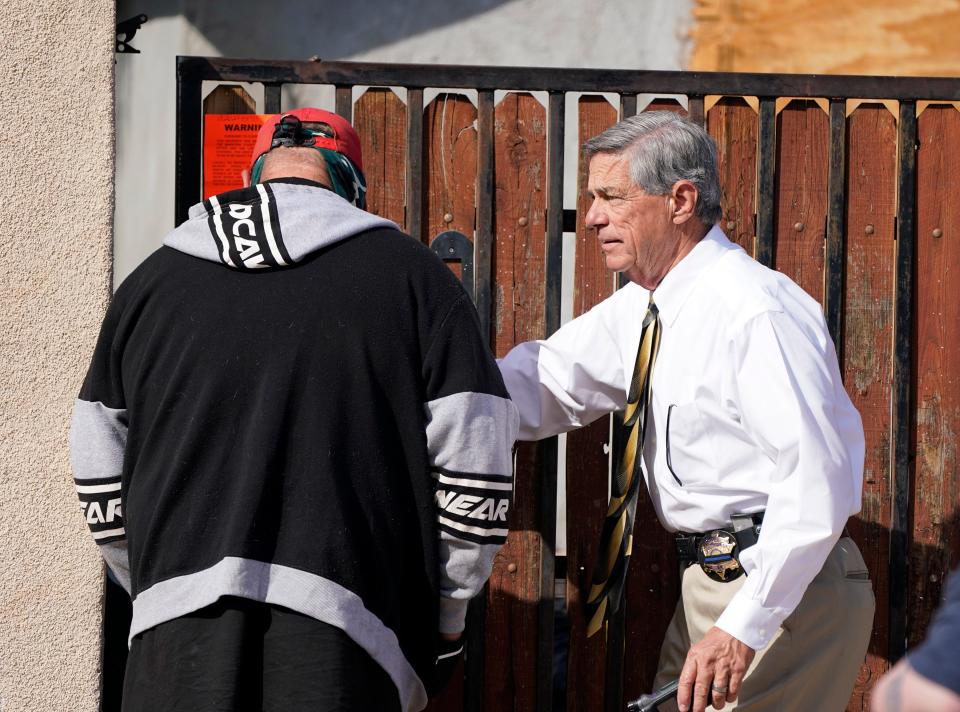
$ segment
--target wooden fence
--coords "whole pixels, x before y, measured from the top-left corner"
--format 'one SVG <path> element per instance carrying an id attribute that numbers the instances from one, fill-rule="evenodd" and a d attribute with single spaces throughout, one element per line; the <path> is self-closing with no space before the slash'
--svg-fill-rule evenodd
<path id="1" fill-rule="evenodd" d="M 335 84 L 337 112 L 352 119 L 362 139 L 370 210 L 393 220 L 427 243 L 442 231 L 458 230 L 474 242 L 476 300 L 494 352 L 500 357 L 518 342 L 547 336 L 559 326 L 562 232 L 575 232 L 573 311 L 577 316 L 610 295 L 616 286 L 583 219 L 587 208 L 586 166 L 578 156 L 564 156 L 565 105 L 576 101 L 578 144 L 638 109 L 637 93 L 685 92 L 692 118 L 703 122 L 719 146 L 724 232 L 758 259 L 787 274 L 824 305 L 848 390 L 863 418 L 867 444 L 862 513 L 849 524 L 872 573 L 877 600 L 873 638 L 848 710 L 868 709 L 869 687 L 905 649 L 922 639 L 948 570 L 959 562 L 958 453 L 960 417 L 960 211 L 952 207 L 960 188 L 960 115 L 954 105 L 923 100 L 960 100 L 960 81 L 946 80 L 429 67 L 179 58 L 178 63 L 178 222 L 199 195 L 200 81 L 263 81 L 268 112 L 277 112 L 282 83 Z M 591 574 L 606 503 L 611 424 L 607 419 L 569 435 L 566 442 L 566 559 L 554 561 L 557 440 L 520 446 L 509 540 L 497 557 L 487 595 L 472 608 L 467 674 L 429 710 L 623 710 L 625 701 L 649 690 L 661 639 L 678 597 L 677 564 L 672 544 L 642 493 L 628 582 L 626 611 L 604 636 L 586 640 L 581 605 Z M 576 205 L 563 210 L 563 160 L 578 161 Z M 555 571 L 565 578 L 564 616 L 554 612 Z M 646 108 L 687 112 L 674 99 L 655 99 Z M 455 86 L 460 92 L 443 91 L 423 106 L 423 89 Z"/>

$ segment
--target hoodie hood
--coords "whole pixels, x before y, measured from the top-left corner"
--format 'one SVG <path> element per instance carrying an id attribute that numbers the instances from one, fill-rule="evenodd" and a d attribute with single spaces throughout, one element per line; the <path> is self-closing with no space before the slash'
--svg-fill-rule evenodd
<path id="1" fill-rule="evenodd" d="M 399 229 L 395 223 L 359 209 L 335 193 L 322 187 L 298 183 L 270 182 L 220 194 L 191 207 L 188 219 L 165 237 L 163 244 L 184 253 L 241 270 L 250 270 L 292 266 L 309 254 L 368 230 L 379 228 Z"/>

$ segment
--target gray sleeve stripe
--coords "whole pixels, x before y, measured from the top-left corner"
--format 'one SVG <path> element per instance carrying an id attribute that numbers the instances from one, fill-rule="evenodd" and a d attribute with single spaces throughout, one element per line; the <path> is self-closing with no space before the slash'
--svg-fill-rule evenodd
<path id="1" fill-rule="evenodd" d="M 121 488 L 121 482 L 119 481 L 107 484 L 85 485 L 75 485 L 75 488 L 78 494 L 92 494 L 119 491 Z"/>
<path id="2" fill-rule="evenodd" d="M 468 533 L 480 537 L 506 537 L 509 531 L 505 528 L 493 528 L 488 523 L 487 525 L 473 526 L 459 522 L 441 514 L 438 517 L 438 521 L 450 528 L 462 533 Z"/>
<path id="3" fill-rule="evenodd" d="M 471 479 L 450 477 L 435 472 L 434 477 L 441 484 L 446 485 L 486 490 L 492 490 L 512 492 L 513 486 L 510 481 L 504 482 L 492 482 L 488 481 Z"/>
<path id="4" fill-rule="evenodd" d="M 125 528 L 121 527 L 113 529 L 96 532 L 93 533 L 93 538 L 98 542 L 105 539 L 112 538 L 117 538 L 124 537 L 125 533 Z"/>
<path id="5" fill-rule="evenodd" d="M 76 399 L 70 433 L 71 463 L 76 481 L 116 476 L 121 473 L 127 436 L 127 410 L 110 408 L 99 402 L 92 402 Z"/>
<path id="6" fill-rule="evenodd" d="M 425 403 L 428 452 L 431 466 L 459 472 L 470 472 L 480 474 L 506 475 L 512 472 L 511 448 L 518 432 L 518 417 L 516 408 L 509 399 L 483 393 L 464 392 L 450 395 Z"/>
<path id="7" fill-rule="evenodd" d="M 455 478 L 464 478 L 478 480 L 482 480 L 486 482 L 496 482 L 507 483 L 512 482 L 512 475 L 485 474 L 469 472 L 460 472 L 446 469 L 434 466 L 431 471 L 435 476 L 440 475 Z"/>

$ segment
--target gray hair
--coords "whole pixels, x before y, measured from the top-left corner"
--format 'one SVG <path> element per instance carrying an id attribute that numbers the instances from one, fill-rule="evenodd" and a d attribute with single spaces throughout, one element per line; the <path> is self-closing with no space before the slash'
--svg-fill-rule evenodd
<path id="1" fill-rule="evenodd" d="M 586 142 L 583 147 L 586 160 L 599 153 L 619 155 L 630 152 L 630 172 L 633 182 L 650 195 L 668 195 L 677 181 L 686 180 L 694 184 L 699 192 L 695 215 L 706 225 L 714 225 L 721 218 L 720 189 L 716 155 L 716 145 L 712 137 L 699 125 L 673 112 L 667 111 L 649 111 L 623 120 Z"/>

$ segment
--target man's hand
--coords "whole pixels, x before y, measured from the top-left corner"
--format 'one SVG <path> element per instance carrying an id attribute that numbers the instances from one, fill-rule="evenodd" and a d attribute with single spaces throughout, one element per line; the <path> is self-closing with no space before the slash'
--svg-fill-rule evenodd
<path id="1" fill-rule="evenodd" d="M 906 660 L 901 660 L 880 680 L 871 693 L 871 712 L 957 712 L 960 708 L 960 697 L 950 690 L 926 678 L 915 671 Z"/>
<path id="2" fill-rule="evenodd" d="M 713 626 L 701 641 L 692 646 L 688 652 L 680 677 L 677 701 L 680 712 L 704 712 L 708 704 L 719 710 L 737 698 L 743 678 L 755 655 L 753 649 L 719 628 Z"/>

